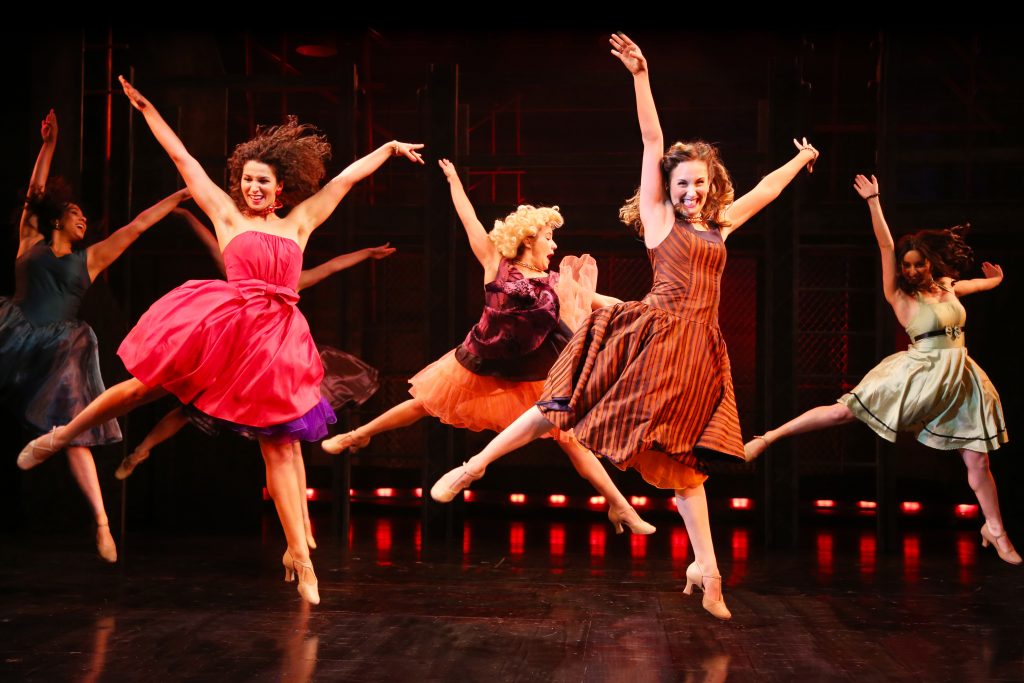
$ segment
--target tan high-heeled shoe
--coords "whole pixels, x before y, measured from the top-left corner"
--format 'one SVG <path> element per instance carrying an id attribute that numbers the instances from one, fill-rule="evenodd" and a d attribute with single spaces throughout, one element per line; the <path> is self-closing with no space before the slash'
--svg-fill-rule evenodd
<path id="1" fill-rule="evenodd" d="M 699 564 L 696 560 L 687 567 L 686 573 L 687 583 L 682 593 L 690 596 L 694 586 L 698 587 L 703 594 L 702 603 L 703 608 L 713 616 L 721 620 L 731 620 L 731 613 L 726 606 L 723 598 L 716 600 L 710 599 L 704 585 L 704 581 L 721 581 L 721 576 L 705 576 Z"/>
<path id="2" fill-rule="evenodd" d="M 1010 542 L 1004 530 L 1002 534 L 996 535 L 991 532 L 986 522 L 981 528 L 982 544 L 983 547 L 993 546 L 1000 558 L 1006 562 L 1015 565 L 1020 565 L 1024 561 L 1014 548 Z M 1008 550 L 1004 551 L 997 542 L 1001 539 L 1005 539 L 1005 544 L 1008 546 Z"/>
<path id="3" fill-rule="evenodd" d="M 329 439 L 322 441 L 321 446 L 324 451 L 334 455 L 339 454 L 346 450 L 353 453 L 365 447 L 369 444 L 371 437 L 359 435 L 355 429 L 344 434 L 337 435 Z"/>
<path id="4" fill-rule="evenodd" d="M 311 604 L 315 605 L 319 604 L 318 582 L 310 561 L 303 562 L 294 560 L 287 548 L 281 560 L 285 570 L 284 580 L 289 583 L 298 579 L 297 590 L 301 597 Z"/>
<path id="5" fill-rule="evenodd" d="M 49 433 L 31 440 L 25 446 L 19 453 L 17 460 L 17 466 L 23 470 L 28 470 L 42 463 L 61 449 L 54 446 L 55 432 L 58 427 L 54 426 Z M 45 438 L 45 445 L 43 442 Z"/>
<path id="6" fill-rule="evenodd" d="M 747 462 L 752 462 L 769 448 L 772 442 L 767 439 L 764 435 L 754 435 L 751 440 L 744 444 L 744 460 Z"/>
<path id="7" fill-rule="evenodd" d="M 110 533 L 109 527 L 109 523 L 97 524 L 96 541 L 97 552 L 100 558 L 109 563 L 117 563 L 117 552 L 116 545 Z"/>
<path id="8" fill-rule="evenodd" d="M 609 509 L 607 514 L 609 521 L 614 527 L 616 534 L 623 534 L 623 527 L 629 528 L 632 534 L 637 535 L 647 535 L 655 533 L 656 527 L 642 519 L 632 506 L 627 506 L 626 510 L 620 511 Z"/>
<path id="9" fill-rule="evenodd" d="M 443 503 L 447 503 L 454 499 L 456 495 L 466 488 L 473 482 L 481 478 L 484 472 L 474 475 L 467 470 L 465 462 L 462 465 L 453 469 L 438 479 L 431 489 L 430 494 L 433 500 Z"/>
<path id="10" fill-rule="evenodd" d="M 132 474 L 135 468 L 149 457 L 150 451 L 141 451 L 137 449 L 124 458 L 113 475 L 119 480 L 123 480 Z"/>

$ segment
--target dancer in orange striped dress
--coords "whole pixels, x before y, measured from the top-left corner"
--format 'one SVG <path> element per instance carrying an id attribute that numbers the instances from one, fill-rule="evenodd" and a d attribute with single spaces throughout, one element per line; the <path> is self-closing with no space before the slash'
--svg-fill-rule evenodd
<path id="1" fill-rule="evenodd" d="M 790 161 L 764 178 L 752 191 L 733 201 L 732 183 L 715 147 L 704 142 L 675 143 L 666 152 L 643 55 L 634 43 L 622 34 L 611 37 L 612 53 L 633 73 L 644 152 L 640 189 L 620 211 L 620 218 L 643 235 L 654 273 L 653 290 L 640 302 L 627 302 L 596 310 L 580 327 L 550 371 L 541 400 L 465 464 L 442 477 L 430 492 L 435 499 L 445 502 L 482 475 L 488 464 L 555 426 L 572 431 L 582 445 L 621 468 L 633 467 L 652 485 L 676 490 L 676 502 L 694 549 L 695 561 L 686 569 L 688 595 L 695 584 L 704 591 L 703 607 L 721 620 L 732 617 L 722 598 L 721 580 L 713 547 L 704 486 L 710 457 L 744 458 L 727 350 L 718 323 L 718 307 L 726 238 L 776 197 L 806 165 L 810 169 L 818 152 L 805 141 L 795 143 L 799 151 Z"/>

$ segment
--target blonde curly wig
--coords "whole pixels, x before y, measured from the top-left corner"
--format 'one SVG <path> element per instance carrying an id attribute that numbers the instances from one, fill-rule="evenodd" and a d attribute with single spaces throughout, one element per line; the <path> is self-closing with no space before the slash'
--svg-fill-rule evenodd
<path id="1" fill-rule="evenodd" d="M 535 207 L 531 205 L 520 205 L 515 211 L 507 216 L 504 220 L 496 220 L 493 229 L 488 236 L 501 255 L 506 258 L 515 258 L 520 255 L 524 248 L 523 243 L 526 239 L 535 237 L 541 229 L 548 228 L 555 229 L 563 225 L 564 221 L 558 206 L 546 207 Z"/>
<path id="2" fill-rule="evenodd" d="M 733 202 L 734 191 L 731 179 L 722 161 L 718 150 L 714 145 L 700 140 L 686 142 L 676 142 L 667 150 L 660 163 L 663 187 L 666 197 L 670 196 L 668 185 L 673 170 L 683 161 L 702 161 L 707 165 L 709 187 L 702 213 L 704 220 L 716 228 L 729 227 L 729 223 L 721 215 L 725 208 Z M 621 222 L 633 227 L 642 237 L 643 227 L 640 218 L 638 190 L 620 209 L 619 214 Z"/>

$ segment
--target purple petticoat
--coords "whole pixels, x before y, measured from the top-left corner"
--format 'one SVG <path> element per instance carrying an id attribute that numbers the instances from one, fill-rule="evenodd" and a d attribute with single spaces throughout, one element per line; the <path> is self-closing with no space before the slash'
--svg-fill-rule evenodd
<path id="1" fill-rule="evenodd" d="M 223 429 L 228 429 L 236 432 L 249 439 L 263 438 L 275 442 L 286 442 L 301 441 L 314 442 L 322 439 L 328 435 L 327 425 L 335 423 L 336 418 L 333 410 L 325 398 L 321 397 L 320 402 L 305 414 L 288 422 L 266 427 L 257 427 L 240 424 L 208 415 L 191 404 L 183 406 L 183 412 L 195 426 L 208 435 L 215 436 Z"/>

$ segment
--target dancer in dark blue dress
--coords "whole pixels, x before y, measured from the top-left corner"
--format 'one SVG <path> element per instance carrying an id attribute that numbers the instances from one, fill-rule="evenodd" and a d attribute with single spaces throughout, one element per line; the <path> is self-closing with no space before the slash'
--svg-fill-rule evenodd
<path id="1" fill-rule="evenodd" d="M 46 185 L 58 133 L 56 117 L 52 109 L 41 124 L 43 143 L 31 177 L 27 201 L 19 223 L 19 248 L 16 260 L 16 292 L 13 299 L 0 298 L 0 403 L 13 412 L 29 430 L 42 435 L 65 423 L 105 389 L 99 371 L 97 339 L 90 326 L 76 317 L 82 298 L 95 278 L 119 257 L 132 242 L 189 196 L 186 189 L 175 193 L 140 214 L 133 221 L 105 239 L 82 250 L 73 247 L 85 237 L 87 220 L 80 207 L 70 200 L 64 184 L 58 181 Z M 116 562 L 116 547 L 110 532 L 90 446 L 119 442 L 122 436 L 116 421 L 110 420 L 77 436 L 66 449 L 72 473 L 93 510 L 97 527 L 96 542 L 100 557 L 109 562 Z"/>

